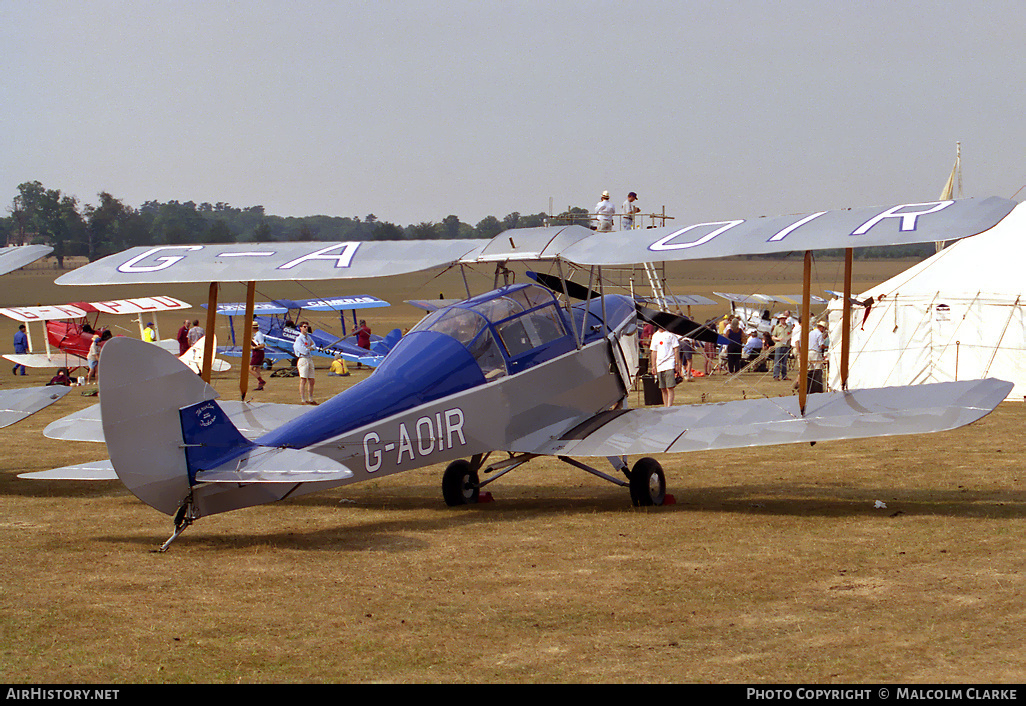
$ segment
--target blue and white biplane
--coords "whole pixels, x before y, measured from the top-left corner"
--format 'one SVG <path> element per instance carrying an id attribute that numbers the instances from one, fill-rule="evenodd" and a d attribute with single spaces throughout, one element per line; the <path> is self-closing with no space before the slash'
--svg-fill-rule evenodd
<path id="1" fill-rule="evenodd" d="M 254 302 L 252 314 L 265 338 L 265 360 L 275 363 L 281 360 L 294 360 L 293 344 L 299 332 L 296 327 L 304 310 L 317 312 L 338 311 L 342 336 L 337 336 L 327 331 L 315 330 L 310 334 L 314 340 L 314 355 L 333 358 L 338 356 L 348 361 L 376 368 L 403 334 L 399 329 L 393 329 L 384 337 L 374 334 L 369 335 L 369 348 L 363 348 L 358 343 L 356 331 L 358 324 L 356 310 L 389 307 L 389 302 L 368 295 L 349 296 L 296 300 L 281 299 L 268 302 Z M 220 354 L 233 357 L 241 357 L 244 349 L 236 340 L 234 317 L 245 316 L 247 302 L 217 304 L 217 314 L 228 316 L 232 345 L 218 348 Z M 347 332 L 346 312 L 351 312 L 353 333 Z M 242 334 L 249 335 L 248 325 Z"/>
<path id="2" fill-rule="evenodd" d="M 118 478 L 142 501 L 175 519 L 165 550 L 197 518 L 437 464 L 447 464 L 441 476 L 442 495 L 449 506 L 476 502 L 483 487 L 534 458 L 548 455 L 628 489 L 634 505 L 662 505 L 667 485 L 659 454 L 943 431 L 968 424 L 988 414 L 1007 396 L 1012 383 L 991 379 L 865 390 L 841 390 L 812 394 L 802 385 L 797 396 L 654 408 L 627 408 L 638 367 L 638 322 L 643 318 L 698 339 L 707 333 L 685 318 L 646 309 L 626 296 L 604 293 L 603 266 L 777 252 L 805 251 L 805 302 L 809 300 L 812 249 L 846 248 L 846 282 L 850 282 L 851 248 L 957 239 L 989 230 L 1017 205 L 1003 198 L 933 202 L 688 225 L 618 233 L 596 233 L 580 225 L 510 230 L 490 240 L 393 241 L 224 245 L 173 245 L 130 249 L 64 274 L 58 284 L 94 284 L 341 279 L 403 274 L 438 267 L 495 267 L 495 289 L 436 308 L 399 341 L 372 375 L 315 408 L 220 402 L 216 390 L 165 352 L 137 341 L 114 339 L 100 358 L 100 406 L 95 438 L 105 441 L 110 460 L 102 468 L 68 468 L 24 475 L 55 479 Z M 547 261 L 557 277 L 551 288 L 533 282 L 509 284 L 510 266 Z M 588 273 L 588 286 L 568 282 L 563 273 L 571 266 Z M 799 379 L 806 379 L 808 346 L 802 344 Z M 606 459 L 613 471 L 601 470 L 580 459 Z M 802 332 L 808 336 L 808 307 L 803 308 Z"/>

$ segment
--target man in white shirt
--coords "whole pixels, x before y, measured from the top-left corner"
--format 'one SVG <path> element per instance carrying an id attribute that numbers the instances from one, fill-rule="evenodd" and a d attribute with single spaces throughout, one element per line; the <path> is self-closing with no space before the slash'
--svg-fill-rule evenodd
<path id="1" fill-rule="evenodd" d="M 808 355 L 809 367 L 807 389 L 809 393 L 825 392 L 824 369 L 825 355 L 827 344 L 826 322 L 822 319 L 816 322 L 815 327 L 811 330 L 808 343 L 809 347 Z"/>
<path id="2" fill-rule="evenodd" d="M 678 376 L 682 373 L 682 365 L 680 351 L 680 343 L 678 337 L 661 328 L 652 337 L 650 345 L 650 369 L 656 377 L 662 396 L 664 407 L 669 407 L 673 405 Z"/>
<path id="3" fill-rule="evenodd" d="M 608 191 L 604 191 L 599 202 L 595 207 L 596 217 L 596 232 L 612 232 L 613 219 L 616 213 L 615 206 L 611 203 Z"/>
<path id="4" fill-rule="evenodd" d="M 633 229 L 635 225 L 634 218 L 635 214 L 640 213 L 640 208 L 634 204 L 638 195 L 634 192 L 630 192 L 626 200 L 623 204 L 622 230 L 629 230 Z"/>
<path id="5" fill-rule="evenodd" d="M 313 396 L 314 384 L 314 367 L 312 354 L 315 343 L 310 335 L 310 326 L 306 321 L 299 323 L 299 333 L 293 345 L 293 351 L 297 358 L 297 367 L 300 379 L 300 390 L 302 404 L 318 405 Z"/>

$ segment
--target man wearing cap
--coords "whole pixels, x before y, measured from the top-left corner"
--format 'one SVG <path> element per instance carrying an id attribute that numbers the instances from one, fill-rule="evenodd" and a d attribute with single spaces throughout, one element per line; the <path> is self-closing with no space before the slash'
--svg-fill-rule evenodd
<path id="1" fill-rule="evenodd" d="M 791 333 L 790 312 L 786 311 L 778 315 L 778 320 L 771 330 L 771 336 L 775 345 L 773 373 L 775 380 L 787 380 L 787 362 L 791 352 L 790 345 Z"/>
<path id="2" fill-rule="evenodd" d="M 143 340 L 147 342 L 153 343 L 157 343 L 157 337 L 155 329 L 153 322 L 148 322 L 145 327 L 143 331 Z"/>
<path id="3" fill-rule="evenodd" d="M 265 358 L 265 337 L 261 330 L 258 322 L 254 320 L 251 325 L 252 334 L 251 345 L 250 372 L 256 377 L 258 384 L 255 390 L 259 391 L 264 389 L 265 381 L 261 376 L 260 372 Z"/>
<path id="4" fill-rule="evenodd" d="M 640 208 L 633 203 L 637 200 L 637 194 L 633 191 L 628 194 L 626 201 L 623 204 L 622 230 L 630 230 L 635 227 L 634 216 L 636 213 L 640 213 Z"/>
<path id="5" fill-rule="evenodd" d="M 608 191 L 603 191 L 601 198 L 595 208 L 596 218 L 596 232 L 612 232 L 613 218 L 616 212 L 615 207 L 611 202 Z"/>
<path id="6" fill-rule="evenodd" d="M 92 337 L 92 341 L 87 354 L 87 360 L 88 368 L 86 376 L 86 382 L 88 383 L 98 378 L 98 372 L 97 367 L 100 354 L 100 336 L 95 334 Z"/>

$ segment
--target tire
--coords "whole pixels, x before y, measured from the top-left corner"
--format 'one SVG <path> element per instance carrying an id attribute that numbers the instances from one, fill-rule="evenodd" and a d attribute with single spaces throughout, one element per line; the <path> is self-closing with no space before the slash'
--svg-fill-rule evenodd
<path id="1" fill-rule="evenodd" d="M 478 483 L 479 479 L 477 471 L 472 469 L 471 465 L 467 460 L 459 459 L 449 464 L 444 472 L 442 480 L 442 492 L 446 505 L 453 507 L 469 504 L 478 503 L 479 493 Z"/>
<path id="2" fill-rule="evenodd" d="M 650 457 L 643 457 L 636 462 L 631 471 L 629 485 L 632 502 L 635 507 L 650 506 L 659 506 L 663 504 L 665 497 L 665 478 L 660 464 L 654 459 Z"/>

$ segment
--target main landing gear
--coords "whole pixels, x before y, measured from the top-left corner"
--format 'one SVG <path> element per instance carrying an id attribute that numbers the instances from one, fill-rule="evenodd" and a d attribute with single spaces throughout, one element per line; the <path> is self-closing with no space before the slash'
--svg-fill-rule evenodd
<path id="1" fill-rule="evenodd" d="M 447 505 L 451 507 L 477 503 L 482 488 L 510 471 L 536 457 L 535 454 L 511 454 L 508 459 L 489 465 L 482 474 L 495 473 L 481 481 L 479 472 L 488 456 L 479 454 L 469 460 L 459 459 L 450 463 L 443 473 L 442 482 L 443 497 Z M 625 457 L 608 457 L 610 465 L 627 477 L 626 481 L 609 475 L 568 457 L 558 456 L 559 460 L 617 485 L 628 488 L 633 505 L 638 507 L 663 505 L 666 498 L 665 478 L 661 465 L 652 457 L 645 457 L 638 460 L 629 471 Z"/>

